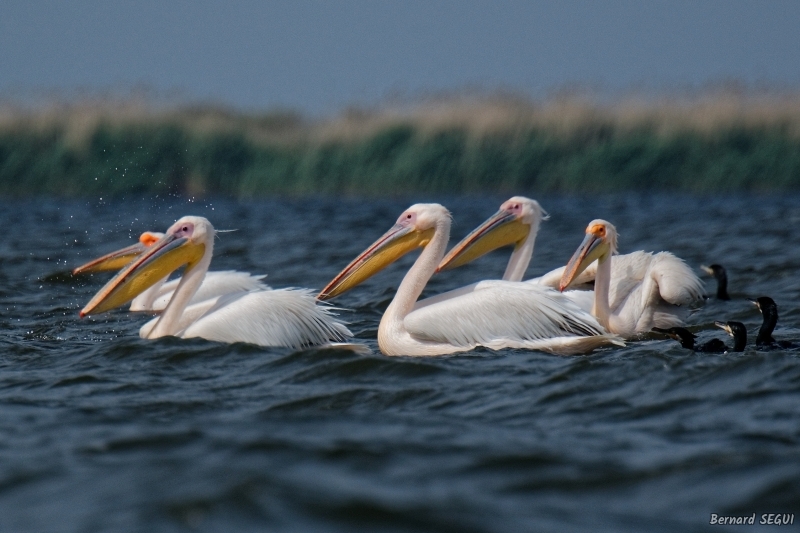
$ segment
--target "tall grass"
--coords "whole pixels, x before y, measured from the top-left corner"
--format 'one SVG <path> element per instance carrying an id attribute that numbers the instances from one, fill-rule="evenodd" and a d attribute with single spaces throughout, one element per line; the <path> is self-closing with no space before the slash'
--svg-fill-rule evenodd
<path id="1" fill-rule="evenodd" d="M 579 98 L 556 98 L 540 104 L 511 98 L 458 98 L 372 111 L 350 110 L 331 120 L 310 121 L 288 112 L 248 115 L 211 107 L 161 108 L 134 102 L 85 102 L 30 108 L 0 105 L 0 195 L 108 196 L 143 193 L 221 194 L 244 197 L 275 194 L 297 195 L 326 193 L 360 195 L 381 195 L 420 192 L 497 192 L 610 191 L 660 188 L 685 191 L 780 191 L 800 188 L 800 94 L 747 94 L 719 92 L 681 99 L 629 99 L 606 105 Z"/>

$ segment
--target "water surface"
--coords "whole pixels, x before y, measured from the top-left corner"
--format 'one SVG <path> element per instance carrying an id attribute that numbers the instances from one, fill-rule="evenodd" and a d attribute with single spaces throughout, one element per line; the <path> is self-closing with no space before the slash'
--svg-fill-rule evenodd
<path id="1" fill-rule="evenodd" d="M 6 230 L 0 244 L 0 487 L 0 531 L 541 531 L 706 531 L 710 514 L 800 513 L 800 370 L 797 351 L 781 350 L 718 355 L 692 354 L 669 340 L 643 340 L 583 357 L 560 357 L 537 352 L 479 350 L 459 355 L 431 358 L 383 357 L 375 343 L 378 321 L 413 258 L 409 257 L 335 301 L 359 340 L 373 348 L 373 356 L 333 350 L 299 351 L 168 338 L 150 342 L 138 339 L 138 328 L 151 317 L 119 311 L 81 321 L 77 313 L 109 276 L 75 278 L 61 273 L 98 255 L 128 244 L 143 230 L 163 230 L 183 214 L 206 215 L 218 229 L 237 229 L 218 236 L 212 268 L 266 273 L 270 285 L 320 288 L 390 225 L 411 200 L 300 199 L 251 202 L 155 199 L 134 201 L 2 201 L 0 220 Z M 799 197 L 606 196 L 538 198 L 552 218 L 543 224 L 529 271 L 531 277 L 565 263 L 582 239 L 585 224 L 597 216 L 613 221 L 619 230 L 621 251 L 670 249 L 694 267 L 719 261 L 729 269 L 731 302 L 710 300 L 691 317 L 702 342 L 724 333 L 710 326 L 714 320 L 742 320 L 754 340 L 761 314 L 744 298 L 771 295 L 779 304 L 781 319 L 775 337 L 800 343 Z M 494 212 L 505 198 L 430 197 L 414 199 L 444 203 L 454 213 L 453 243 Z M 507 250 L 434 278 L 424 293 L 430 295 L 482 279 L 502 276 Z"/>

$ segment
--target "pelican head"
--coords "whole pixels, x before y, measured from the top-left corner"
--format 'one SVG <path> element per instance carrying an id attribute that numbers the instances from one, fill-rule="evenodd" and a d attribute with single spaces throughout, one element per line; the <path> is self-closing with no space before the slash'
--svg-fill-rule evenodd
<path id="1" fill-rule="evenodd" d="M 148 247 L 144 253 L 117 274 L 104 286 L 80 312 L 81 317 L 91 314 L 101 313 L 125 304 L 180 267 L 185 266 L 187 273 L 199 263 L 206 254 L 206 249 L 210 253 L 213 246 L 214 228 L 206 218 L 188 216 L 180 219 L 167 230 L 166 234 Z"/>
<path id="2" fill-rule="evenodd" d="M 327 300 L 346 292 L 369 278 L 414 249 L 426 246 L 433 237 L 437 227 L 445 220 L 449 223 L 450 213 L 440 204 L 415 204 L 401 214 L 395 225 L 344 268 L 317 296 L 317 300 Z"/>
<path id="3" fill-rule="evenodd" d="M 559 285 L 561 291 L 565 290 L 576 276 L 582 273 L 594 260 L 605 261 L 617 250 L 617 232 L 615 227 L 605 220 L 595 219 L 588 225 L 584 239 L 569 261 L 566 266 Z"/>
<path id="4" fill-rule="evenodd" d="M 456 245 L 450 251 L 442 260 L 437 268 L 437 272 L 459 267 L 470 262 L 495 249 L 511 245 L 518 247 L 526 240 L 532 232 L 535 236 L 538 231 L 540 222 L 549 217 L 536 200 L 520 196 L 515 196 L 504 202 L 498 211 Z"/>
<path id="5" fill-rule="evenodd" d="M 130 263 L 136 257 L 161 238 L 164 234 L 156 232 L 145 232 L 140 235 L 139 240 L 136 244 L 131 245 L 105 255 L 78 267 L 73 270 L 73 275 L 119 270 Z"/>

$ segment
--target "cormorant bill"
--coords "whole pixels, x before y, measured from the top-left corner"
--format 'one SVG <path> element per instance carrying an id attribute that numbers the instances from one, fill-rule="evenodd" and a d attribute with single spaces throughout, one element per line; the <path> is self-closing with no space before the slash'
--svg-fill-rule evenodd
<path id="1" fill-rule="evenodd" d="M 717 280 L 717 289 L 716 298 L 719 300 L 730 300 L 730 297 L 727 292 L 727 282 L 728 284 L 726 269 L 721 265 L 717 264 L 713 264 L 709 266 L 701 265 L 701 269 L 713 277 Z"/>
<path id="2" fill-rule="evenodd" d="M 782 348 L 797 348 L 793 343 L 785 341 L 777 341 L 771 336 L 777 324 L 778 318 L 778 310 L 777 305 L 773 299 L 769 297 L 763 296 L 751 301 L 759 310 L 763 316 L 763 321 L 756 340 L 756 347 L 765 347 L 776 346 Z"/>
<path id="3" fill-rule="evenodd" d="M 747 330 L 743 323 L 735 321 L 723 322 L 716 321 L 715 325 L 720 328 L 724 329 L 727 333 L 733 337 L 734 341 L 734 346 L 728 351 L 737 352 L 743 352 L 745 348 L 747 340 Z"/>

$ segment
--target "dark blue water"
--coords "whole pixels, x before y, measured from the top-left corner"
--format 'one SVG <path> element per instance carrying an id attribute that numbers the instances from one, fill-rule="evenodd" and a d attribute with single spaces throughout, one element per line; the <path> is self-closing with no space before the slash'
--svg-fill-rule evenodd
<path id="1" fill-rule="evenodd" d="M 68 202 L 0 201 L 0 329 L 0 531 L 57 531 L 706 531 L 711 514 L 794 513 L 800 528 L 800 358 L 795 350 L 755 351 L 721 355 L 692 354 L 669 340 L 643 340 L 583 357 L 560 357 L 536 352 L 484 350 L 434 358 L 387 358 L 378 353 L 375 337 L 379 320 L 412 256 L 335 301 L 358 338 L 375 350 L 368 356 L 333 350 L 293 351 L 180 339 L 139 340 L 137 330 L 149 317 L 120 311 L 81 321 L 77 312 L 103 284 L 107 277 L 74 278 L 58 273 L 129 242 L 144 230 L 163 230 L 183 214 L 206 215 L 218 228 L 239 230 L 219 235 L 211 268 L 267 273 L 270 285 L 320 288 L 390 225 L 411 200 L 298 199 L 255 202 L 163 200 Z M 714 320 L 742 320 L 754 340 L 761 314 L 744 298 L 771 295 L 781 308 L 776 338 L 800 343 L 800 237 L 800 197 L 697 198 L 680 196 L 614 196 L 599 198 L 538 198 L 552 218 L 541 227 L 530 276 L 564 264 L 580 242 L 588 220 L 601 216 L 617 224 L 621 250 L 671 250 L 695 267 L 719 261 L 728 267 L 732 302 L 710 301 L 692 316 L 702 342 L 725 333 L 711 326 Z M 453 243 L 495 211 L 504 198 L 427 198 L 414 201 L 440 201 L 454 212 Z M 433 278 L 426 295 L 502 274 L 508 252 L 498 252 L 466 267 Z M 753 526 L 738 529 L 774 531 L 774 526 Z"/>

